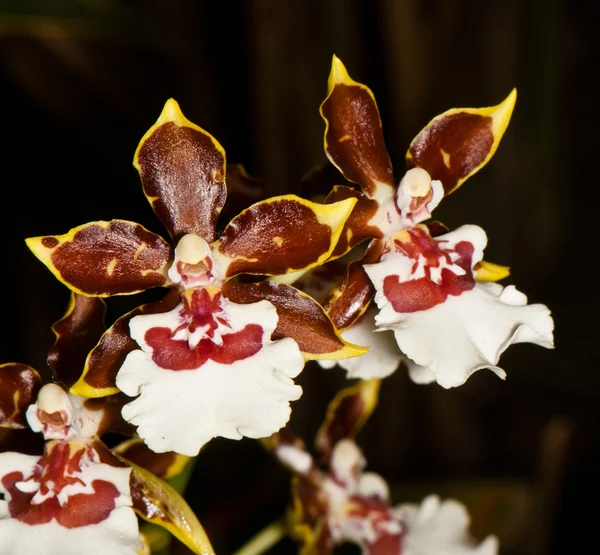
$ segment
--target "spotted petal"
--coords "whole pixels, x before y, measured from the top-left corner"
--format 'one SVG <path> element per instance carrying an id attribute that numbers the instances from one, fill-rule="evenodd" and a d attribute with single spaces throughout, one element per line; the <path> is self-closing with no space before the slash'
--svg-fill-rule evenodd
<path id="1" fill-rule="evenodd" d="M 28 365 L 17 363 L 5 363 L 0 366 L 0 427 L 5 427 L 19 429 L 26 428 L 27 424 L 25 414 L 28 406 L 34 402 L 41 384 L 41 379 L 37 371 Z"/>
<path id="2" fill-rule="evenodd" d="M 315 438 L 315 443 L 318 451 L 324 459 L 328 460 L 335 445 L 343 439 L 353 439 L 363 426 L 377 405 L 380 384 L 379 380 L 360 381 L 355 385 L 347 387 L 338 393 L 328 406 L 326 417 Z"/>
<path id="3" fill-rule="evenodd" d="M 393 330 L 399 347 L 415 363 L 428 369 L 440 385 L 447 388 L 462 385 L 470 375 L 481 368 L 491 368 L 502 378 L 505 374 L 497 365 L 501 353 L 512 343 L 529 342 L 549 348 L 553 346 L 553 322 L 548 309 L 543 305 L 527 305 L 527 297 L 511 286 L 505 288 L 495 283 L 476 283 L 471 269 L 480 261 L 487 239 L 484 231 L 476 226 L 464 226 L 455 231 L 435 238 L 426 248 L 416 247 L 416 243 L 406 242 L 401 251 L 394 251 L 384 255 L 380 263 L 364 266 L 377 291 L 375 300 L 380 310 L 375 322 L 380 329 Z M 415 256 L 419 257 L 419 263 L 415 264 Z"/>
<path id="4" fill-rule="evenodd" d="M 106 306 L 103 300 L 99 298 L 82 296 L 72 292 L 67 310 L 61 319 L 52 326 L 56 339 L 54 344 L 48 354 L 48 363 L 52 369 L 56 381 L 62 382 L 67 388 L 73 385 L 80 376 L 88 354 L 96 344 L 105 330 L 104 319 L 106 311 Z"/>
<path id="5" fill-rule="evenodd" d="M 391 164 L 384 140 L 379 112 L 373 94 L 369 88 L 351 79 L 340 59 L 334 56 L 328 83 L 328 95 L 321 107 L 321 114 L 326 123 L 325 138 L 325 150 L 330 160 L 350 182 L 359 184 L 367 195 L 381 203 L 393 196 L 394 190 L 394 178 Z"/>
<path id="6" fill-rule="evenodd" d="M 433 179 L 441 181 L 446 195 L 453 192 L 467 179 L 484 166 L 493 156 L 508 125 L 516 100 L 516 89 L 514 89 L 500 105 L 487 108 L 473 108 L 452 109 L 434 118 L 417 136 L 411 144 L 406 156 L 408 168 L 419 167 L 425 169 Z"/>
<path id="7" fill-rule="evenodd" d="M 149 522 L 165 528 L 197 555 L 214 555 L 214 551 L 202 526 L 186 502 L 170 485 L 147 470 L 119 456 L 131 469 L 131 494 L 135 511 L 143 518 Z"/>
<path id="8" fill-rule="evenodd" d="M 221 145 L 208 133 L 185 118 L 175 100 L 170 99 L 166 103 L 158 120 L 143 137 L 135 153 L 134 165 L 140 174 L 144 191 L 154 210 L 175 241 L 187 234 L 197 234 L 210 243 L 215 239 L 215 229 L 218 217 L 226 199 L 225 168 L 225 152 Z"/>
<path id="9" fill-rule="evenodd" d="M 26 243 L 32 251 L 52 272 L 61 281 L 73 291 L 82 295 L 103 297 L 136 293 L 155 287 L 165 285 L 167 266 L 171 257 L 171 246 L 160 237 L 138 224 L 122 220 L 113 220 L 109 222 L 97 221 L 74 228 L 64 235 L 27 238 Z"/>
<path id="10" fill-rule="evenodd" d="M 351 198 L 331 204 L 323 205 L 304 200 L 294 195 L 282 195 L 256 204 L 244 211 L 230 222 L 224 231 L 218 243 L 218 252 L 223 258 L 221 265 L 226 269 L 226 278 L 241 273 L 273 275 L 283 274 L 313 267 L 322 263 L 329 258 L 337 243 L 346 221 L 357 200 Z"/>
<path id="11" fill-rule="evenodd" d="M 167 295 L 160 301 L 140 306 L 121 317 L 103 334 L 98 343 L 88 354 L 82 374 L 78 381 L 70 389 L 71 393 L 92 398 L 108 396 L 120 392 L 115 383 L 117 373 L 129 353 L 137 348 L 137 343 L 130 337 L 129 324 L 132 318 L 141 314 L 149 314 L 166 312 L 173 309 L 180 301 L 180 292 L 172 288 Z"/>
<path id="12" fill-rule="evenodd" d="M 10 452 L 0 454 L 0 492 L 5 497 L 0 502 L 0 551 L 7 554 L 76 555 L 83 553 L 93 555 L 134 555 L 140 546 L 137 520 L 133 511 L 129 483 L 130 469 L 116 467 L 100 462 L 95 454 L 82 444 L 63 442 L 49 442 L 43 458 Z"/>
<path id="13" fill-rule="evenodd" d="M 393 510 L 397 518 L 405 524 L 406 532 L 403 538 L 403 546 L 402 555 L 498 555 L 498 540 L 493 536 L 488 536 L 482 543 L 477 544 L 468 531 L 470 520 L 468 513 L 463 505 L 453 500 L 441 501 L 437 495 L 430 495 L 422 501 L 421 505 L 406 504 L 398 506 Z"/>
<path id="14" fill-rule="evenodd" d="M 273 335 L 273 339 L 280 339 L 286 337 L 290 337 L 295 340 L 306 360 L 343 359 L 347 357 L 356 357 L 364 354 L 366 350 L 360 346 L 349 343 L 341 339 L 333 324 L 321 306 L 308 295 L 291 286 L 276 282 L 264 281 L 259 284 L 237 283 L 230 281 L 224 284 L 223 291 L 227 298 L 235 303 L 245 304 L 263 300 L 267 300 L 277 308 L 278 320 L 277 327 Z"/>
<path id="15" fill-rule="evenodd" d="M 117 376 L 117 386 L 128 396 L 140 396 L 123 408 L 123 417 L 138 427 L 138 433 L 155 452 L 173 451 L 190 456 L 196 455 L 204 444 L 217 435 L 238 440 L 244 436 L 256 438 L 269 436 L 285 425 L 290 415 L 290 402 L 300 397 L 302 389 L 291 381 L 303 369 L 304 361 L 295 341 L 291 337 L 272 342 L 271 337 L 277 326 L 277 312 L 274 306 L 266 301 L 245 305 L 236 304 L 222 297 L 218 288 L 187 290 L 182 304 L 169 313 L 137 316 L 130 323 L 131 335 L 142 349 L 129 354 Z"/>

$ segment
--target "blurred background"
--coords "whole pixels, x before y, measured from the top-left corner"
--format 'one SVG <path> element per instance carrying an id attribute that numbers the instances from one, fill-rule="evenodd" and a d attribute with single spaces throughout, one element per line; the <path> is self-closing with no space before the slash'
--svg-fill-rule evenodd
<path id="1" fill-rule="evenodd" d="M 0 360 L 25 362 L 42 370 L 53 339 L 50 326 L 65 310 L 69 292 L 25 249 L 24 237 L 61 233 L 87 221 L 120 218 L 140 222 L 154 232 L 165 233 L 144 197 L 131 159 L 139 140 L 157 118 L 166 99 L 175 97 L 187 117 L 214 135 L 226 149 L 229 162 L 243 163 L 251 174 L 266 179 L 275 193 L 298 191 L 301 177 L 325 159 L 322 144 L 324 124 L 317 110 L 325 96 L 331 56 L 337 53 L 355 79 L 370 86 L 378 100 L 388 147 L 399 179 L 404 172 L 404 154 L 412 138 L 432 117 L 452 107 L 497 105 L 515 85 L 519 96 L 511 124 L 493 160 L 438 209 L 435 216 L 452 227 L 471 222 L 485 227 L 490 239 L 485 259 L 511 266 L 513 282 L 534 301 L 550 306 L 556 321 L 556 350 L 550 351 L 531 345 L 512 346 L 500 361 L 508 376 L 504 383 L 489 371 L 480 371 L 455 390 L 412 384 L 403 369 L 384 381 L 380 405 L 359 438 L 372 470 L 383 473 L 392 485 L 395 502 L 417 501 L 433 490 L 465 502 L 471 512 L 475 537 L 498 534 L 504 555 L 534 555 L 591 552 L 596 543 L 596 504 L 599 492 L 600 436 L 600 368 L 596 349 L 600 296 L 594 284 L 598 272 L 592 162 L 597 154 L 597 8 L 594 2 L 555 0 L 260 0 L 230 1 L 0 0 L 0 96 L 2 103 L 2 199 L 1 203 L 3 319 Z M 198 459 L 187 496 L 220 554 L 231 553 L 283 511 L 288 500 L 288 477 L 254 441 L 216 440 L 209 444 Z M 308 366 L 299 379 L 306 393 L 293 407 L 293 425 L 308 441 L 322 420 L 327 403 L 344 383 L 344 372 Z M 109 299 L 109 322 L 141 301 L 137 299 Z M 294 553 L 293 544 L 284 542 L 273 553 Z"/>

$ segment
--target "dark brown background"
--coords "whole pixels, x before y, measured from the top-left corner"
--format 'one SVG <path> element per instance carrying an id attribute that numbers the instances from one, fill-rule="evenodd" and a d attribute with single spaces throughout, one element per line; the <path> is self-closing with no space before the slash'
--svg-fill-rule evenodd
<path id="1" fill-rule="evenodd" d="M 251 173 L 267 179 L 278 193 L 297 189 L 300 177 L 322 159 L 323 122 L 318 114 L 333 52 L 340 56 L 354 78 L 371 86 L 379 103 L 391 157 L 401 177 L 404 153 L 412 137 L 435 115 L 455 106 L 484 106 L 497 103 L 516 85 L 519 95 L 513 121 L 491 163 L 445 202 L 435 215 L 453 227 L 465 223 L 481 224 L 490 235 L 486 258 L 512 267 L 513 282 L 535 302 L 545 302 L 553 311 L 557 327 L 555 352 L 528 345 L 513 346 L 501 360 L 509 378 L 505 383 L 483 370 L 458 389 L 412 385 L 402 370 L 384 382 L 381 404 L 361 437 L 372 469 L 384 473 L 393 484 L 395 501 L 414 501 L 434 489 L 468 503 L 476 535 L 499 533 L 505 554 L 588 553 L 596 534 L 596 501 L 598 494 L 600 380 L 597 350 L 598 274 L 594 187 L 597 155 L 597 18 L 592 2 L 549 0 L 384 0 L 128 1 L 94 0 L 0 1 L 0 91 L 2 103 L 2 271 L 3 317 L 0 361 L 22 361 L 43 369 L 52 338 L 49 325 L 61 315 L 69 294 L 24 247 L 25 236 L 59 233 L 91 220 L 121 218 L 138 221 L 157 233 L 163 232 L 144 197 L 131 161 L 138 142 L 170 96 L 178 100 L 185 114 L 221 141 L 231 162 L 243 162 Z M 220 553 L 229 553 L 281 512 L 286 500 L 286 474 L 274 465 L 255 442 L 214 440 L 200 456 L 188 495 Z M 308 367 L 300 378 L 306 395 L 294 405 L 294 424 L 307 437 L 316 429 L 329 399 L 343 382 L 341 372 Z M 109 306 L 111 319 L 140 300 L 116 299 Z M 283 544 L 278 552 L 294 552 L 290 544 Z"/>

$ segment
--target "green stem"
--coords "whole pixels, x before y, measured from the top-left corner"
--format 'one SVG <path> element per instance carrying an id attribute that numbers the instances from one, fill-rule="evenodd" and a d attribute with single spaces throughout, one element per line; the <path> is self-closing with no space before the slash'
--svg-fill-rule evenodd
<path id="1" fill-rule="evenodd" d="M 266 527 L 257 534 L 235 553 L 234 555 L 259 555 L 264 553 L 269 549 L 280 541 L 286 534 L 286 529 L 283 520 L 279 520 L 272 523 Z"/>

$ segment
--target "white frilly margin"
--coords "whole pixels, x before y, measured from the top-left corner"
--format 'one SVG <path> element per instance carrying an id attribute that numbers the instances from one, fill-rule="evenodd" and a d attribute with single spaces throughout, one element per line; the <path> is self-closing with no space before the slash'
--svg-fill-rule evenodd
<path id="1" fill-rule="evenodd" d="M 412 369 L 411 376 L 414 381 L 425 383 L 432 381 L 429 372 L 442 387 L 449 388 L 462 385 L 476 370 L 490 367 L 500 378 L 505 378 L 505 372 L 497 366 L 501 353 L 513 343 L 529 342 L 548 348 L 553 348 L 553 332 L 554 324 L 548 308 L 543 304 L 527 305 L 527 297 L 513 286 L 504 287 L 495 283 L 476 283 L 474 288 L 457 296 L 449 295 L 446 301 L 429 309 L 410 313 L 397 313 L 383 293 L 383 280 L 390 275 L 400 275 L 404 280 L 408 259 L 396 251 L 383 257 L 380 263 L 363 266 L 376 289 L 375 301 L 380 310 L 375 319 L 378 329 L 393 331 L 400 350 L 422 369 Z M 484 231 L 476 226 L 465 226 L 435 239 L 451 246 L 460 240 L 474 241 L 476 247 L 473 259 L 473 265 L 481 260 L 486 237 Z"/>
<path id="2" fill-rule="evenodd" d="M 302 389 L 292 381 L 304 368 L 304 361 L 296 342 L 289 337 L 272 342 L 270 338 L 277 325 L 278 317 L 275 307 L 267 300 L 243 306 L 225 300 L 224 308 L 231 326 L 229 333 L 237 332 L 248 324 L 259 324 L 263 329 L 263 347 L 251 357 L 226 365 L 209 360 L 198 369 L 174 371 L 161 368 L 152 361 L 152 349 L 144 340 L 145 332 L 152 327 L 163 326 L 175 331 L 181 323 L 178 316 L 181 306 L 168 313 L 136 316 L 130 323 L 131 335 L 143 349 L 130 352 L 118 373 L 116 381 L 117 387 L 128 396 L 140 396 L 122 408 L 122 414 L 125 419 L 138 427 L 138 433 L 154 452 L 175 451 L 184 455 L 195 456 L 206 443 L 216 436 L 239 440 L 244 436 L 254 438 L 267 437 L 281 429 L 288 421 L 291 413 L 290 402 L 301 397 Z"/>
<path id="3" fill-rule="evenodd" d="M 464 506 L 459 502 L 452 500 L 441 501 L 437 495 L 430 495 L 424 499 L 420 505 L 404 504 L 397 506 L 394 510 L 395 515 L 406 527 L 406 532 L 403 538 L 403 546 L 402 555 L 497 555 L 499 547 L 497 538 L 491 535 L 478 545 L 469 534 L 470 518 Z"/>
<path id="4" fill-rule="evenodd" d="M 96 479 L 109 481 L 118 488 L 120 495 L 115 501 L 115 508 L 105 520 L 100 523 L 68 529 L 63 527 L 55 520 L 40 525 L 30 525 L 11 517 L 8 509 L 9 495 L 2 486 L 1 478 L 11 472 L 18 471 L 22 472 L 25 478 L 30 476 L 40 457 L 11 452 L 0 453 L 0 492 L 8 499 L 0 501 L 0 555 L 135 555 L 142 546 L 139 537 L 137 518 L 132 508 L 129 484 L 130 468 L 117 468 L 101 463 L 82 461 L 82 472 L 79 476 L 86 482 L 86 486 L 76 485 L 67 487 L 71 489 L 70 494 L 84 493 L 90 489 L 89 484 Z"/>

